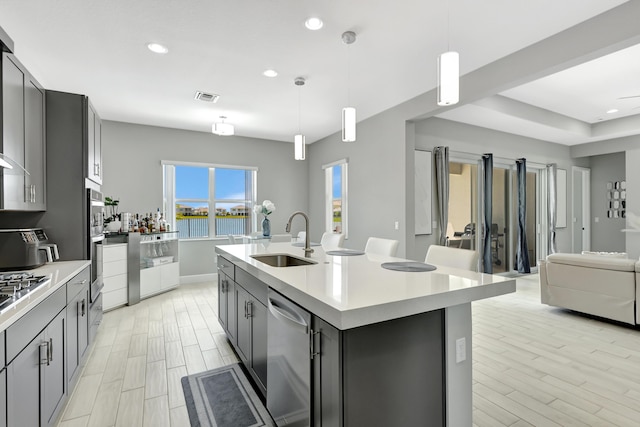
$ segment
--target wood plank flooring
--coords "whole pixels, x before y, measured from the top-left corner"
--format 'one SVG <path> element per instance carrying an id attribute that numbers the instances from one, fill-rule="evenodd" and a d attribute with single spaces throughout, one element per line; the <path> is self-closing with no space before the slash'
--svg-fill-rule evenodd
<path id="1" fill-rule="evenodd" d="M 473 303 L 473 369 L 474 427 L 526 426 L 640 426 L 640 330 L 593 319 L 571 312 L 542 305 L 539 301 L 538 275 L 517 279 L 517 293 Z M 182 285 L 179 289 L 142 301 L 139 305 L 117 309 L 106 313 L 82 376 L 58 423 L 60 427 L 108 426 L 189 426 L 180 379 L 185 375 L 210 369 L 237 361 L 217 320 L 217 283 Z"/>

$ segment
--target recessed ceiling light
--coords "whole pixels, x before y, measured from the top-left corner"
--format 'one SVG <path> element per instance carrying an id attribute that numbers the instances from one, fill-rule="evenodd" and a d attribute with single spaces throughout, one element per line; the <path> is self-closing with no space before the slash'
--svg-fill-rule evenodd
<path id="1" fill-rule="evenodd" d="M 613 108 L 615 109 L 611 109 L 606 112 L 608 114 L 612 114 L 617 112 L 620 110 Z"/>
<path id="2" fill-rule="evenodd" d="M 309 17 L 305 22 L 305 27 L 310 30 L 318 30 L 322 28 L 324 24 L 323 23 L 323 22 L 320 18 L 316 17 Z"/>
<path id="3" fill-rule="evenodd" d="M 263 72 L 263 74 L 264 76 L 269 77 L 275 77 L 278 75 L 277 71 L 276 71 L 272 69 L 268 69 Z"/>
<path id="4" fill-rule="evenodd" d="M 168 48 L 165 46 L 158 43 L 148 43 L 147 46 L 149 50 L 155 53 L 161 54 L 165 54 L 168 52 Z"/>

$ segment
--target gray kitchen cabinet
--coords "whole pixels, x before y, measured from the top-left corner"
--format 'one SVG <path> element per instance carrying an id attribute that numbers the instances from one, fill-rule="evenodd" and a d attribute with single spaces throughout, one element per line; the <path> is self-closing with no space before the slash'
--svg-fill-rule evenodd
<path id="1" fill-rule="evenodd" d="M 227 334 L 228 338 L 234 345 L 238 342 L 236 340 L 237 330 L 236 301 L 236 285 L 234 281 L 234 265 L 222 257 L 218 257 L 218 317 L 221 325 Z"/>
<path id="2" fill-rule="evenodd" d="M 45 91 L 31 75 L 25 81 L 25 169 L 31 174 L 27 177 L 25 197 L 28 210 L 46 210 L 46 144 L 45 111 Z"/>
<path id="3" fill-rule="evenodd" d="M 7 368 L 7 425 L 12 426 L 46 426 L 53 425 L 67 394 L 67 384 L 65 370 L 66 338 L 66 286 L 62 286 L 5 330 L 5 336 Z"/>
<path id="4" fill-rule="evenodd" d="M 67 335 L 68 339 L 67 344 L 67 380 L 69 384 L 75 383 L 78 375 L 80 371 L 81 363 L 88 347 L 88 342 L 89 324 L 88 320 L 89 298 L 89 289 L 87 284 L 86 288 L 76 295 L 67 305 Z"/>
<path id="5" fill-rule="evenodd" d="M 0 372 L 0 427 L 6 427 L 7 417 L 7 409 L 6 376 L 6 369 L 3 368 Z"/>
<path id="6" fill-rule="evenodd" d="M 2 146 L 1 152 L 12 160 L 24 167 L 24 89 L 25 73 L 11 54 L 4 53 L 2 57 Z M 2 189 L 1 208 L 7 210 L 23 210 L 25 206 L 24 196 L 25 188 L 25 174 L 17 168 L 11 169 L 2 169 L 3 181 Z"/>
<path id="7" fill-rule="evenodd" d="M 88 166 L 87 177 L 98 184 L 102 184 L 102 166 L 101 133 L 101 121 L 99 116 L 96 112 L 92 105 L 87 98 L 87 108 L 86 112 L 87 116 L 87 145 L 88 151 L 87 168 Z"/>
<path id="8" fill-rule="evenodd" d="M 256 278 L 242 270 L 235 268 L 235 291 L 232 295 L 235 302 L 235 313 L 227 314 L 227 319 L 231 318 L 236 321 L 235 338 L 232 342 L 237 352 L 264 396 L 266 396 L 267 372 L 267 311 L 266 302 L 267 286 Z"/>
<path id="9" fill-rule="evenodd" d="M 66 381 L 64 367 L 64 350 L 66 313 L 63 309 L 47 326 L 44 330 L 37 335 L 7 366 L 7 425 L 12 426 L 49 426 L 54 424 L 66 393 Z"/>
<path id="10" fill-rule="evenodd" d="M 1 152 L 19 165 L 11 169 L 2 169 L 2 197 L 0 197 L 0 208 L 7 210 L 46 210 L 45 169 L 46 142 L 45 135 L 45 105 L 44 90 L 12 54 L 4 53 L 2 57 L 2 143 Z"/>
<path id="11" fill-rule="evenodd" d="M 46 90 L 46 134 L 49 160 L 61 164 L 82 164 L 84 170 L 82 178 L 87 178 L 99 184 L 102 182 L 101 120 L 89 100 L 88 96 L 76 94 Z M 73 167 L 66 171 L 71 174 L 77 173 Z"/>
<path id="12" fill-rule="evenodd" d="M 341 354 L 342 350 L 339 330 L 325 322 L 317 316 L 312 317 L 312 330 L 317 333 L 313 336 L 315 353 L 312 363 L 312 370 L 314 379 L 313 384 L 312 401 L 314 418 L 312 423 L 316 427 L 341 427 L 343 414 L 341 403 L 342 397 L 341 381 L 342 377 Z"/>

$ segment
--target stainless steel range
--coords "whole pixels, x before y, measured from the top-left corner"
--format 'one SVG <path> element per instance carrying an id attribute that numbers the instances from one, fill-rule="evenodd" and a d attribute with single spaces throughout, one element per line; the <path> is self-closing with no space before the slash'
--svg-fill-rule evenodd
<path id="1" fill-rule="evenodd" d="M 0 274 L 0 313 L 10 307 L 19 299 L 25 296 L 41 285 L 50 282 L 50 276 L 38 275 L 28 272 L 8 272 Z"/>

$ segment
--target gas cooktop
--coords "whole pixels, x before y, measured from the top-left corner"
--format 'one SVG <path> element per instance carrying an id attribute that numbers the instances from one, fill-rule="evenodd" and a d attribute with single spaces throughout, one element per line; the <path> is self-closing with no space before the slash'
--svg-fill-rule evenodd
<path id="1" fill-rule="evenodd" d="M 34 290 L 34 289 L 50 280 L 48 276 L 38 275 L 27 272 L 9 272 L 7 273 L 0 273 L 0 313 L 9 307 L 18 300 Z"/>

